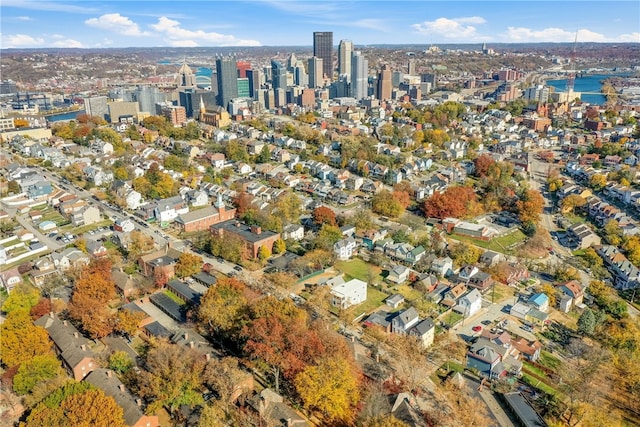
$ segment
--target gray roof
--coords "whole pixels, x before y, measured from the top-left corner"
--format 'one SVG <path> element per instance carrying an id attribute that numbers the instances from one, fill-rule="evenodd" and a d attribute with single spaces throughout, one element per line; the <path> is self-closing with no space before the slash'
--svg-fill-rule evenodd
<path id="1" fill-rule="evenodd" d="M 160 338 L 169 338 L 172 336 L 172 332 L 163 326 L 157 321 L 156 321 L 144 326 L 145 331 L 150 335 Z"/>
<path id="2" fill-rule="evenodd" d="M 260 235 L 251 231 L 251 226 L 240 222 L 236 220 L 228 220 L 212 226 L 211 230 L 219 230 L 221 229 L 227 232 L 241 236 L 247 242 L 255 243 L 274 236 L 278 234 L 268 230 L 261 230 Z"/>
<path id="3" fill-rule="evenodd" d="M 59 350 L 60 355 L 67 365 L 73 368 L 86 357 L 94 357 L 94 353 L 89 348 L 90 341 L 79 332 L 70 322 L 61 320 L 55 316 L 49 314 L 41 317 L 34 322 L 37 326 L 40 326 L 46 329 L 51 339 Z"/>
<path id="4" fill-rule="evenodd" d="M 195 280 L 202 283 L 206 286 L 208 286 L 215 285 L 217 282 L 217 278 L 214 276 L 208 273 L 204 272 L 200 272 L 192 276 Z"/>
<path id="5" fill-rule="evenodd" d="M 417 324 L 413 329 L 417 335 L 422 336 L 424 335 L 434 328 L 435 326 L 431 318 L 426 318 Z"/>
<path id="6" fill-rule="evenodd" d="M 196 291 L 180 280 L 175 279 L 168 282 L 167 287 L 173 292 L 177 294 L 177 295 L 186 299 L 188 303 L 194 304 L 198 304 L 202 295 L 200 292 Z"/>
<path id="7" fill-rule="evenodd" d="M 123 410 L 124 420 L 127 425 L 132 426 L 136 424 L 144 414 L 141 409 L 137 404 L 132 394 L 125 388 L 123 384 L 112 371 L 102 368 L 98 368 L 91 372 L 84 380 L 102 390 L 108 396 L 112 397 Z"/>
<path id="8" fill-rule="evenodd" d="M 186 322 L 186 316 L 181 306 L 163 293 L 157 293 L 150 296 L 149 300 L 155 305 L 172 318 L 177 321 L 182 322 Z"/>
<path id="9" fill-rule="evenodd" d="M 505 393 L 503 396 L 508 405 L 524 427 L 544 427 L 547 425 L 541 417 L 536 412 L 522 395 L 520 392 L 511 392 L 509 393 Z"/>

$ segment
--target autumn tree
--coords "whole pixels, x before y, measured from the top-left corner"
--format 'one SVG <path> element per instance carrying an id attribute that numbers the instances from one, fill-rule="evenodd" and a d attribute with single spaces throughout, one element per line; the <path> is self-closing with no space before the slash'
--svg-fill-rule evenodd
<path id="1" fill-rule="evenodd" d="M 371 214 L 371 212 L 365 209 L 358 209 L 354 214 L 347 218 L 346 222 L 355 226 L 358 231 L 370 230 L 374 228 L 374 223 Z"/>
<path id="2" fill-rule="evenodd" d="M 482 178 L 486 176 L 490 168 L 495 162 L 492 156 L 487 154 L 483 154 L 475 158 L 473 162 L 474 164 L 474 176 Z"/>
<path id="3" fill-rule="evenodd" d="M 21 283 L 15 287 L 9 295 L 2 306 L 2 311 L 9 314 L 15 311 L 23 310 L 28 313 L 40 300 L 40 292 L 34 287 L 26 283 Z"/>
<path id="4" fill-rule="evenodd" d="M 273 253 L 276 254 L 280 254 L 286 252 L 286 245 L 285 241 L 280 238 L 274 242 L 273 249 Z"/>
<path id="5" fill-rule="evenodd" d="M 133 261 L 136 261 L 139 256 L 148 253 L 154 249 L 154 241 L 152 237 L 138 230 L 134 230 L 129 233 L 130 243 L 127 248 L 128 254 L 128 258 Z"/>
<path id="6" fill-rule="evenodd" d="M 108 427 L 125 427 L 123 415 L 123 410 L 112 397 L 108 396 L 101 390 L 90 387 L 80 392 L 71 394 L 59 401 L 50 397 L 57 397 L 59 393 L 51 395 L 35 407 L 27 419 L 25 427 L 60 427 L 75 426 Z"/>
<path id="7" fill-rule="evenodd" d="M 636 266 L 640 266 L 640 237 L 633 235 L 635 236 L 630 236 L 625 239 L 622 247 L 625 250 L 628 260 Z"/>
<path id="8" fill-rule="evenodd" d="M 39 326 L 35 326 L 32 322 L 28 312 L 24 310 L 18 310 L 11 312 L 0 326 L 0 355 L 3 365 L 9 367 L 13 367 L 29 361 L 38 355 L 47 355 L 51 350 L 51 344 L 46 330 Z"/>
<path id="9" fill-rule="evenodd" d="M 258 252 L 258 259 L 264 264 L 268 259 L 271 255 L 271 251 L 269 249 L 266 245 L 263 245 L 259 247 Z"/>
<path id="10" fill-rule="evenodd" d="M 615 219 L 610 219 L 604 226 L 602 230 L 607 241 L 609 243 L 612 245 L 617 246 L 621 244 L 623 239 L 623 231 L 619 224 Z"/>
<path id="11" fill-rule="evenodd" d="M 124 351 L 115 351 L 109 356 L 108 361 L 108 368 L 119 374 L 124 374 L 128 372 L 135 364 L 130 355 Z"/>
<path id="12" fill-rule="evenodd" d="M 473 206 L 477 201 L 477 197 L 473 189 L 469 187 L 455 186 L 447 188 L 443 193 L 436 192 L 422 203 L 422 210 L 426 217 L 443 219 L 448 217 L 461 218 L 465 217 Z"/>
<path id="13" fill-rule="evenodd" d="M 321 228 L 313 242 L 314 248 L 319 249 L 330 251 L 336 242 L 343 238 L 341 230 L 335 225 L 323 224 Z"/>
<path id="14" fill-rule="evenodd" d="M 359 400 L 359 380 L 351 364 L 339 358 L 322 358 L 317 364 L 306 367 L 295 379 L 295 389 L 307 408 L 320 411 L 328 422 L 347 422 L 351 420 L 354 414 L 355 406 Z"/>
<path id="15" fill-rule="evenodd" d="M 31 308 L 29 313 L 31 317 L 34 321 L 43 316 L 44 315 L 48 314 L 53 311 L 51 300 L 47 298 L 42 297 L 35 306 Z"/>
<path id="16" fill-rule="evenodd" d="M 138 311 L 134 311 L 126 309 L 120 309 L 116 315 L 115 320 L 114 327 L 114 331 L 125 335 L 129 337 L 133 336 L 137 333 L 140 326 L 140 322 L 146 317 L 145 313 Z"/>
<path id="17" fill-rule="evenodd" d="M 237 280 L 232 278 L 220 278 L 215 287 L 210 287 L 202 298 L 198 312 L 198 317 L 207 329 L 218 338 L 227 338 L 233 335 L 242 325 L 243 320 L 248 308 L 248 303 L 243 291 L 245 285 Z"/>
<path id="18" fill-rule="evenodd" d="M 54 378 L 63 374 L 60 362 L 54 354 L 35 355 L 31 360 L 21 364 L 16 375 L 13 379 L 13 389 L 17 394 L 22 395 L 29 393 L 37 384 Z"/>
<path id="19" fill-rule="evenodd" d="M 249 194 L 243 191 L 239 191 L 236 195 L 233 200 L 233 205 L 235 206 L 237 215 L 241 217 L 248 211 L 251 209 L 251 205 L 254 198 Z"/>
<path id="20" fill-rule="evenodd" d="M 203 403 L 202 393 L 204 389 L 203 384 L 203 374 L 206 362 L 204 357 L 194 349 L 186 348 L 170 343 L 160 341 L 149 350 L 145 357 L 145 369 L 136 376 L 137 380 L 135 387 L 140 396 L 149 402 L 148 411 L 153 412 L 165 406 L 172 415 L 182 405 L 192 406 Z"/>
<path id="21" fill-rule="evenodd" d="M 586 204 L 586 200 L 579 195 L 575 194 L 570 194 L 563 199 L 561 203 L 561 211 L 564 213 L 574 213 L 575 208 L 583 206 Z"/>
<path id="22" fill-rule="evenodd" d="M 586 308 L 580 316 L 577 323 L 578 332 L 583 335 L 589 336 L 593 334 L 595 330 L 596 324 L 596 319 L 592 309 Z"/>
<path id="23" fill-rule="evenodd" d="M 449 252 L 449 255 L 452 259 L 456 265 L 461 267 L 467 265 L 472 264 L 476 264 L 483 252 L 481 249 L 466 242 L 460 242 L 454 245 L 453 245 Z"/>
<path id="24" fill-rule="evenodd" d="M 182 278 L 187 277 L 200 272 L 203 264 L 202 257 L 198 255 L 188 252 L 183 252 L 179 257 L 175 267 L 175 272 L 177 276 Z"/>
<path id="25" fill-rule="evenodd" d="M 393 199 L 397 201 L 404 211 L 411 203 L 411 195 L 414 191 L 409 191 L 402 189 L 395 189 L 394 187 L 394 192 L 393 190 L 392 195 Z"/>
<path id="26" fill-rule="evenodd" d="M 83 269 L 79 278 L 76 282 L 74 290 L 69 306 L 69 316 L 73 319 L 79 321 L 92 338 L 99 338 L 107 335 L 113 331 L 113 319 L 107 305 L 115 296 L 115 284 L 111 276 L 111 262 L 105 258 L 95 260 Z"/>
<path id="27" fill-rule="evenodd" d="M 239 394 L 239 387 L 242 381 L 246 379 L 249 374 L 241 369 L 238 363 L 238 359 L 233 357 L 226 357 L 221 359 L 211 359 L 206 365 L 203 376 L 205 384 L 210 390 L 214 391 L 218 395 L 220 400 L 228 404 L 231 404 L 235 395 Z"/>
<path id="28" fill-rule="evenodd" d="M 593 174 L 589 180 L 589 186 L 595 191 L 599 191 L 606 187 L 607 183 L 607 178 L 605 175 L 599 174 Z"/>
<path id="29" fill-rule="evenodd" d="M 302 201 L 294 192 L 284 192 L 275 202 L 273 206 L 273 214 L 279 217 L 285 224 L 288 223 L 296 222 L 302 213 Z"/>
<path id="30" fill-rule="evenodd" d="M 557 292 L 555 287 L 550 283 L 545 283 L 542 287 L 542 293 L 543 293 L 548 297 L 549 301 L 549 305 L 550 307 L 554 307 L 556 306 L 557 298 Z"/>
<path id="31" fill-rule="evenodd" d="M 326 224 L 333 226 L 337 226 L 336 215 L 334 211 L 328 207 L 324 206 L 320 206 L 315 208 L 312 214 L 313 219 L 314 223 L 320 226 Z"/>
<path id="32" fill-rule="evenodd" d="M 530 222 L 534 224 L 538 224 L 544 207 L 544 199 L 538 190 L 529 189 L 525 191 L 521 198 L 517 203 L 517 207 L 520 221 L 524 223 Z"/>
<path id="33" fill-rule="evenodd" d="M 382 215 L 394 218 L 398 217 L 403 213 L 405 208 L 398 199 L 398 198 L 404 200 L 400 195 L 397 199 L 392 193 L 387 190 L 381 190 L 372 197 L 371 204 L 372 212 Z"/>
<path id="34" fill-rule="evenodd" d="M 251 358 L 263 361 L 272 369 L 276 391 L 279 391 L 280 377 L 281 373 L 286 379 L 290 380 L 325 349 L 324 348 L 317 334 L 308 328 L 308 320 L 306 312 L 298 308 L 289 299 L 281 300 L 271 296 L 256 301 L 251 307 L 251 322 L 244 327 L 242 334 L 246 341 L 244 350 Z"/>

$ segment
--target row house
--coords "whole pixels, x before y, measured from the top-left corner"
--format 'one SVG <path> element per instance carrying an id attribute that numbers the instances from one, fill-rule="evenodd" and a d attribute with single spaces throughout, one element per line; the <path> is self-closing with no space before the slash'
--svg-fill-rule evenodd
<path id="1" fill-rule="evenodd" d="M 101 169 L 96 167 L 90 166 L 86 166 L 83 170 L 85 177 L 88 181 L 92 183 L 96 186 L 100 186 L 111 183 L 114 179 L 113 172 L 105 172 Z"/>
<path id="2" fill-rule="evenodd" d="M 173 222 L 178 216 L 189 212 L 189 208 L 186 202 L 179 196 L 176 196 L 160 200 L 153 203 L 153 214 L 156 220 L 162 223 Z"/>
<path id="3" fill-rule="evenodd" d="M 392 243 L 384 246 L 384 253 L 391 258 L 398 261 L 411 265 L 413 265 L 419 261 L 426 253 L 425 249 L 421 246 L 415 247 L 407 243 Z"/>
<path id="4" fill-rule="evenodd" d="M 627 259 L 625 255 L 621 253 L 617 247 L 610 245 L 600 245 L 595 248 L 597 253 L 603 260 L 605 265 L 610 273 L 614 276 L 615 286 L 619 289 L 628 289 L 636 287 L 640 284 L 640 271 Z"/>
<path id="5" fill-rule="evenodd" d="M 520 355 L 519 351 L 512 345 L 510 333 L 503 331 L 494 333 L 488 330 L 484 330 L 481 335 L 471 347 L 467 354 L 466 366 L 471 369 L 475 369 L 479 372 L 480 376 L 491 379 L 495 379 L 506 376 L 508 374 L 519 375 L 522 369 L 522 363 L 519 359 Z"/>
<path id="6" fill-rule="evenodd" d="M 411 307 L 399 313 L 391 320 L 391 332 L 395 334 L 415 336 L 423 347 L 426 348 L 433 344 L 435 333 L 435 326 L 431 318 L 420 319 L 418 313 L 414 307 Z"/>

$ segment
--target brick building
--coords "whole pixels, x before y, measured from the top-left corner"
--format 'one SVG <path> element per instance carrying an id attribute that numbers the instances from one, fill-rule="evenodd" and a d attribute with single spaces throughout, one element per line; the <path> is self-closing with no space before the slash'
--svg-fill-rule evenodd
<path id="1" fill-rule="evenodd" d="M 266 246 L 272 253 L 274 242 L 280 238 L 280 234 L 270 231 L 261 229 L 261 227 L 248 225 L 235 220 L 230 220 L 211 226 L 211 232 L 221 237 L 228 236 L 235 236 L 243 242 L 246 255 L 251 258 L 257 258 L 258 253 L 260 246 Z"/>

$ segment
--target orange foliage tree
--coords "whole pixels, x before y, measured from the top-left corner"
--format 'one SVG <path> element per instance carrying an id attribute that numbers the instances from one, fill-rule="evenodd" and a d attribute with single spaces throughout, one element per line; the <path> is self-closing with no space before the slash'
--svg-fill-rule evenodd
<path id="1" fill-rule="evenodd" d="M 111 276 L 111 262 L 107 259 L 103 258 L 94 261 L 82 270 L 80 276 L 76 282 L 74 290 L 69 306 L 69 316 L 73 319 L 79 321 L 92 338 L 101 338 L 113 332 L 113 317 L 108 308 L 108 304 L 115 296 L 115 284 Z"/>

